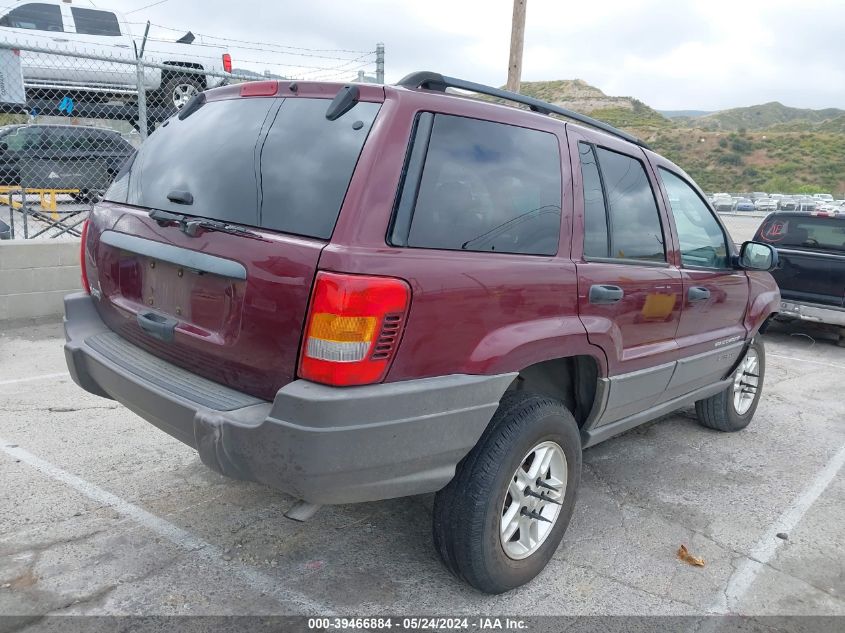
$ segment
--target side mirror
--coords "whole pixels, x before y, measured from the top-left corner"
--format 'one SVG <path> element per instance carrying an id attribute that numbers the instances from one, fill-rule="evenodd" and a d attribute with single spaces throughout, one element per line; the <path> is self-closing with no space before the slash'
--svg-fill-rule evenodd
<path id="1" fill-rule="evenodd" d="M 776 249 L 770 245 L 751 241 L 747 241 L 742 244 L 737 261 L 738 267 L 745 270 L 764 271 L 771 271 L 778 267 L 778 254 Z"/>

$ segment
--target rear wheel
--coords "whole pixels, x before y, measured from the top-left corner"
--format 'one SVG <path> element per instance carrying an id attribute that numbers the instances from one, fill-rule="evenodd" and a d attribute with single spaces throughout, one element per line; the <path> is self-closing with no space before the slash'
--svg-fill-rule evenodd
<path id="1" fill-rule="evenodd" d="M 756 337 L 747 350 L 734 375 L 732 383 L 723 391 L 709 398 L 696 402 L 696 413 L 701 424 L 712 429 L 729 432 L 738 431 L 747 427 L 754 415 L 761 395 L 765 373 L 765 352 L 762 340 Z"/>
<path id="2" fill-rule="evenodd" d="M 187 75 L 169 76 L 162 85 L 158 100 L 162 105 L 180 109 L 194 96 L 202 92 L 204 89 L 203 85 L 199 78 Z"/>
<path id="3" fill-rule="evenodd" d="M 558 401 L 531 393 L 509 392 L 503 399 L 487 430 L 476 446 L 459 465 L 454 480 L 436 495 L 434 509 L 434 541 L 444 563 L 453 574 L 485 593 L 500 593 L 517 587 L 531 580 L 544 568 L 558 547 L 572 515 L 581 466 L 580 438 L 576 422 L 569 411 Z"/>

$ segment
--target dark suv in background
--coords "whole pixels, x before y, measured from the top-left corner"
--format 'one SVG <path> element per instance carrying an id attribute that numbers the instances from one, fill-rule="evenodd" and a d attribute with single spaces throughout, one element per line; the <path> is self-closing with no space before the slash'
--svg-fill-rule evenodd
<path id="1" fill-rule="evenodd" d="M 415 73 L 395 86 L 266 81 L 214 89 L 195 98 L 151 136 L 94 209 L 82 240 L 83 292 L 66 297 L 66 357 L 74 380 L 89 392 L 116 400 L 196 450 L 206 465 L 229 476 L 271 484 L 302 500 L 288 514 L 304 520 L 319 506 L 435 492 L 433 536 L 440 556 L 453 573 L 485 592 L 504 592 L 535 577 L 554 553 L 572 516 L 583 449 L 682 406 L 694 405 L 704 426 L 732 432 L 748 426 L 761 396 L 766 364 L 759 328 L 779 306 L 779 293 L 768 271 L 777 261 L 773 247 L 748 241 L 738 251 L 699 189 L 682 170 L 622 131 L 547 103 L 432 73 Z M 522 104 L 528 111 L 448 93 L 447 88 L 471 90 Z"/>
<path id="2" fill-rule="evenodd" d="M 117 132 L 106 128 L 76 125 L 28 124 L 0 127 L 0 185 L 37 189 L 55 189 L 78 190 L 74 197 L 82 201 L 98 197 L 103 193 L 125 162 L 134 155 L 136 149 Z"/>

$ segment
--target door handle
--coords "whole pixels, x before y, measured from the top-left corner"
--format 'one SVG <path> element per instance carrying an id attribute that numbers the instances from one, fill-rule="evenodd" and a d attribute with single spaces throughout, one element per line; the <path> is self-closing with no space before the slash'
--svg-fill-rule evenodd
<path id="1" fill-rule="evenodd" d="M 689 303 L 704 301 L 708 300 L 710 297 L 710 292 L 707 288 L 703 287 L 690 287 L 687 295 Z"/>
<path id="2" fill-rule="evenodd" d="M 166 342 L 172 342 L 175 328 L 178 323 L 176 319 L 169 318 L 154 312 L 149 311 L 144 313 L 139 313 L 136 318 L 139 326 L 146 332 L 152 336 Z"/>
<path id="3" fill-rule="evenodd" d="M 603 305 L 617 303 L 624 297 L 624 292 L 622 288 L 612 285 L 591 285 L 589 292 L 589 303 L 596 305 Z"/>

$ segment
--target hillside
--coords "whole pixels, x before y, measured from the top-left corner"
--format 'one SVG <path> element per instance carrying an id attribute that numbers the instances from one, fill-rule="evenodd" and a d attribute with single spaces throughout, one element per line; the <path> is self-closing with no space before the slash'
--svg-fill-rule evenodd
<path id="1" fill-rule="evenodd" d="M 786 106 L 778 102 L 771 102 L 763 104 L 747 107 L 729 109 L 701 116 L 689 118 L 685 121 L 687 125 L 702 129 L 717 129 L 733 131 L 745 130 L 759 130 L 782 124 L 816 124 L 845 115 L 845 110 L 833 108 L 818 110 L 794 108 Z"/>
<path id="2" fill-rule="evenodd" d="M 665 117 L 671 119 L 698 117 L 714 113 L 712 111 L 696 110 L 660 110 L 659 113 Z"/>
<path id="3" fill-rule="evenodd" d="M 632 133 L 647 142 L 652 148 L 680 165 L 706 190 L 750 191 L 759 190 L 776 192 L 823 191 L 845 196 L 845 109 L 808 110 L 788 107 L 776 102 L 744 108 L 738 108 L 692 117 L 694 111 L 674 112 L 671 119 L 634 98 L 610 96 L 581 80 L 522 82 L 521 92 L 589 115 Z"/>

